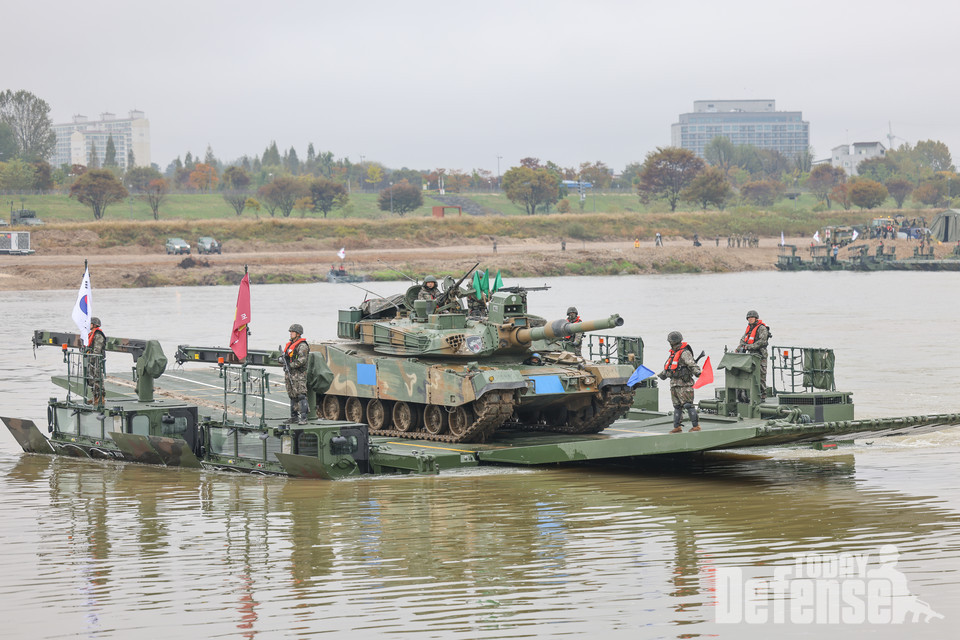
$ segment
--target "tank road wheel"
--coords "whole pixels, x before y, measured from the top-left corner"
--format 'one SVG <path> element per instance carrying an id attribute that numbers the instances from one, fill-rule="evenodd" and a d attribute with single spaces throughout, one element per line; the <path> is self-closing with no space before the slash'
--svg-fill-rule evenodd
<path id="1" fill-rule="evenodd" d="M 418 406 L 414 404 L 401 401 L 397 401 L 392 410 L 392 416 L 394 428 L 402 432 L 409 432 L 415 430 L 420 421 L 420 411 Z"/>
<path id="2" fill-rule="evenodd" d="M 467 432 L 474 420 L 473 412 L 466 405 L 462 405 L 455 408 L 449 415 L 448 422 L 450 433 L 458 438 L 463 436 Z"/>
<path id="3" fill-rule="evenodd" d="M 447 412 L 445 407 L 438 405 L 428 405 L 424 411 L 423 424 L 425 431 L 433 435 L 438 435 L 442 433 L 446 430 L 448 422 L 447 417 Z"/>
<path id="4" fill-rule="evenodd" d="M 355 397 L 351 397 L 346 400 L 344 409 L 345 415 L 347 420 L 353 422 L 364 422 L 365 407 L 362 399 Z"/>
<path id="5" fill-rule="evenodd" d="M 581 429 L 586 428 L 596 415 L 592 405 L 576 410 L 572 410 L 568 412 L 567 424 L 575 429 Z"/>
<path id="6" fill-rule="evenodd" d="M 328 420 L 343 420 L 343 402 L 341 397 L 333 395 L 325 395 L 322 402 L 322 407 L 323 417 Z"/>
<path id="7" fill-rule="evenodd" d="M 379 399 L 374 398 L 370 400 L 367 406 L 367 420 L 371 431 L 378 431 L 386 429 L 391 426 L 391 413 L 389 405 Z"/>

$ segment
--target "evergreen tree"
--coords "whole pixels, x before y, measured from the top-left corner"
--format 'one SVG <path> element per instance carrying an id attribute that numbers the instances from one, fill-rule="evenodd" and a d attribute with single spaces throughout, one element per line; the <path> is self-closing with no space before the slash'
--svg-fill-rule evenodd
<path id="1" fill-rule="evenodd" d="M 107 168 L 118 167 L 116 148 L 112 135 L 109 135 L 106 145 L 103 167 Z"/>
<path id="2" fill-rule="evenodd" d="M 96 169 L 100 168 L 100 164 L 95 143 L 94 141 L 91 141 L 89 154 L 88 157 L 87 169 Z"/>

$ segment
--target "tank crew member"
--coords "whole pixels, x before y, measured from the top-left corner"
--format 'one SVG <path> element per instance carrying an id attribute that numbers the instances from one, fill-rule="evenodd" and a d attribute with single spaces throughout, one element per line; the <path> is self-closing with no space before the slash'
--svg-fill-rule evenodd
<path id="1" fill-rule="evenodd" d="M 481 293 L 482 298 L 478 299 L 472 288 L 467 291 L 466 295 L 469 317 L 482 318 L 487 316 L 487 296 L 485 293 Z"/>
<path id="2" fill-rule="evenodd" d="M 296 420 L 298 424 L 306 424 L 309 409 L 306 394 L 307 363 L 310 350 L 306 340 L 302 337 L 303 327 L 299 324 L 292 324 L 289 328 L 290 338 L 283 351 L 286 390 L 290 399 L 291 420 Z"/>
<path id="3" fill-rule="evenodd" d="M 577 333 L 571 336 L 566 336 L 562 339 L 574 348 L 578 354 L 580 351 L 583 338 L 583 333 Z M 567 310 L 566 318 L 568 323 L 578 323 L 582 321 L 579 315 L 576 307 L 571 306 Z"/>
<path id="4" fill-rule="evenodd" d="M 769 335 L 769 328 L 759 319 L 757 310 L 749 310 L 746 315 L 748 324 L 736 352 L 756 354 L 760 357 L 760 369 L 761 387 L 760 398 L 762 402 L 766 397 L 767 350 Z"/>
<path id="5" fill-rule="evenodd" d="M 97 317 L 92 317 L 90 321 L 91 329 L 87 339 L 86 377 L 88 387 L 93 397 L 93 404 L 99 406 L 104 402 L 103 379 L 106 339 L 105 335 L 101 328 L 101 320 Z"/>
<path id="6" fill-rule="evenodd" d="M 523 361 L 523 364 L 528 365 L 539 366 L 543 364 L 542 359 L 540 354 L 536 352 Z"/>
<path id="7" fill-rule="evenodd" d="M 702 370 L 694 358 L 692 348 L 683 339 L 682 334 L 677 331 L 671 331 L 667 337 L 670 347 L 670 351 L 662 372 L 657 375 L 661 379 L 670 378 L 671 399 L 674 407 L 673 428 L 669 433 L 678 433 L 682 431 L 682 423 L 683 411 L 685 408 L 692 423 L 691 431 L 700 431 L 697 409 L 693 403 L 694 397 L 693 385 L 696 378 L 700 376 Z"/>
<path id="8" fill-rule="evenodd" d="M 435 300 L 440 297 L 441 293 L 439 288 L 437 279 L 431 275 L 425 276 L 425 278 L 417 297 L 418 300 Z"/>

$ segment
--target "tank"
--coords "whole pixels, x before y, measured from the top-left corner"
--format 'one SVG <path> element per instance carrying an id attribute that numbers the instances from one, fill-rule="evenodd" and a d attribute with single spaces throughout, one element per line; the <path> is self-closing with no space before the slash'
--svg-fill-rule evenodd
<path id="1" fill-rule="evenodd" d="M 571 433 L 599 433 L 631 407 L 634 392 L 626 384 L 636 365 L 587 361 L 562 338 L 589 331 L 610 329 L 624 324 L 619 315 L 572 324 L 564 320 L 550 322 L 527 312 L 527 291 L 518 287 L 502 289 L 491 296 L 484 314 L 472 308 L 470 316 L 460 303 L 461 292 L 450 282 L 439 300 L 417 300 L 418 286 L 411 287 L 406 294 L 366 301 L 360 308 L 340 310 L 337 336 L 344 341 L 310 344 L 322 368 L 313 377 L 318 412 L 324 419 L 366 422 L 372 433 L 447 442 L 481 442 L 500 428 Z M 539 353 L 539 365 L 531 356 Z"/>

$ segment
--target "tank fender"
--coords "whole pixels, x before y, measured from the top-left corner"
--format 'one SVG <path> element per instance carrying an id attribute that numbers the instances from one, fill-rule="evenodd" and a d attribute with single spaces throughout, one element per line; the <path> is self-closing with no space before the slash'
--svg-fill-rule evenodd
<path id="1" fill-rule="evenodd" d="M 598 379 L 597 388 L 602 388 L 613 385 L 616 386 L 625 386 L 636 368 L 630 365 L 602 364 L 604 365 L 589 365 L 585 367 L 585 370 L 593 374 Z"/>
<path id="2" fill-rule="evenodd" d="M 473 386 L 475 397 L 478 398 L 484 394 L 494 390 L 527 390 L 529 383 L 519 371 L 508 369 L 484 369 L 476 372 L 472 377 L 471 381 Z"/>

